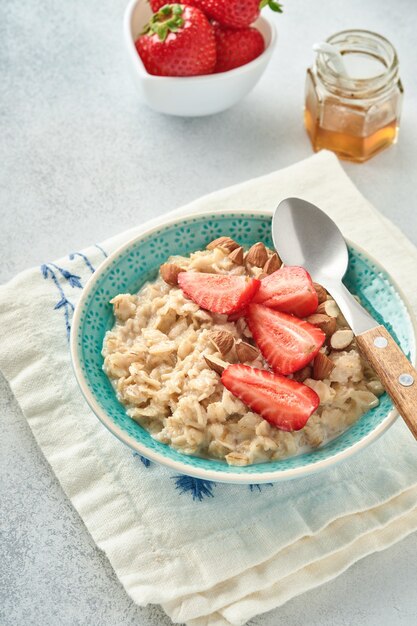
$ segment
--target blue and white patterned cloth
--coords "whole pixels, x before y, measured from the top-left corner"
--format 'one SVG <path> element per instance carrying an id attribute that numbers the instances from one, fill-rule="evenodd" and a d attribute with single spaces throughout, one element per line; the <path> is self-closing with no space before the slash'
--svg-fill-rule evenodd
<path id="1" fill-rule="evenodd" d="M 71 369 L 67 337 L 71 325 L 72 313 L 83 286 L 103 258 L 124 242 L 149 227 L 149 222 L 102 244 L 24 272 L 0 289 L 0 368 L 8 380 L 39 445 L 98 546 L 104 550 L 126 590 L 137 604 L 160 603 L 174 622 L 184 622 L 193 626 L 218 626 L 243 624 L 254 615 L 281 605 L 293 597 L 332 578 L 369 553 L 385 548 L 417 528 L 417 450 L 415 441 L 399 419 L 383 438 L 355 457 L 322 474 L 275 485 L 239 486 L 216 484 L 176 475 L 133 453 L 109 433 L 89 409 L 79 391 Z M 179 215 L 202 210 L 239 209 L 243 206 L 269 210 L 284 196 L 300 196 L 318 204 L 337 221 L 345 235 L 379 258 L 403 289 L 417 313 L 417 295 L 408 277 L 417 275 L 417 251 L 405 237 L 370 206 L 351 183 L 333 155 L 324 152 L 284 170 L 213 194 L 175 212 Z"/>

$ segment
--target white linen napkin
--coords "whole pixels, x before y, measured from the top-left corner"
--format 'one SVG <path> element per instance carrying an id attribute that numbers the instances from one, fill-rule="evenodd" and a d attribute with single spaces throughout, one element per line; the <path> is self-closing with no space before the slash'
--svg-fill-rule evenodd
<path id="1" fill-rule="evenodd" d="M 112 436 L 91 412 L 79 391 L 71 369 L 67 337 L 73 309 L 84 283 L 106 254 L 164 217 L 137 227 L 102 244 L 22 273 L 0 289 L 0 365 L 42 450 L 99 548 L 103 549 L 127 592 L 137 604 L 160 603 L 173 621 L 196 626 L 242 625 L 254 615 L 278 606 L 301 593 L 337 576 L 353 563 L 371 552 L 383 549 L 417 529 L 417 451 L 415 441 L 400 419 L 384 436 L 356 457 L 318 475 L 259 488 L 209 483 L 175 476 L 169 471 L 138 456 Z M 332 154 L 324 152 L 283 170 L 212 194 L 171 213 L 169 217 L 196 211 L 250 208 L 270 212 L 284 196 L 301 196 L 319 205 L 336 221 L 346 235 L 380 260 L 404 291 L 417 314 L 417 293 L 408 277 L 417 275 L 417 249 L 389 222 L 380 216 L 359 193 Z"/>

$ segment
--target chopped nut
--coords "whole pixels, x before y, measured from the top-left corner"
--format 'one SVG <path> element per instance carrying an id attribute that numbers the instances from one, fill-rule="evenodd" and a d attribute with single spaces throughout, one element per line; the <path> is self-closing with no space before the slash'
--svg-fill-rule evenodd
<path id="1" fill-rule="evenodd" d="M 311 378 L 313 373 L 312 368 L 311 366 L 305 366 L 305 367 L 298 371 L 294 373 L 293 378 L 295 380 L 298 382 L 304 382 L 307 378 Z"/>
<path id="2" fill-rule="evenodd" d="M 313 378 L 316 380 L 323 380 L 329 377 L 330 374 L 336 364 L 323 353 L 319 352 L 316 356 L 314 360 L 313 369 Z"/>
<path id="3" fill-rule="evenodd" d="M 210 340 L 221 354 L 224 355 L 231 350 L 234 344 L 234 339 L 233 334 L 226 330 L 219 330 L 210 332 L 209 337 Z"/>
<path id="4" fill-rule="evenodd" d="M 258 242 L 251 247 L 248 252 L 245 260 L 255 266 L 263 268 L 268 258 L 267 252 L 265 246 L 262 242 Z"/>
<path id="5" fill-rule="evenodd" d="M 252 361 L 259 357 L 260 353 L 258 349 L 250 344 L 242 341 L 236 344 L 236 353 L 239 361 L 243 363 Z"/>
<path id="6" fill-rule="evenodd" d="M 205 249 L 212 250 L 218 247 L 223 249 L 229 252 L 229 253 L 238 248 L 239 244 L 229 237 L 224 237 L 224 236 L 216 239 L 209 243 Z"/>
<path id="7" fill-rule="evenodd" d="M 342 350 L 348 347 L 352 341 L 354 337 L 353 331 L 350 329 L 340 329 L 335 332 L 330 339 L 330 344 L 333 349 L 338 350 Z"/>
<path id="8" fill-rule="evenodd" d="M 366 385 L 369 391 L 373 393 L 374 395 L 379 396 L 383 394 L 384 392 L 384 388 L 382 384 L 379 380 L 371 380 L 366 383 Z"/>
<path id="9" fill-rule="evenodd" d="M 263 267 L 263 270 L 267 275 L 272 273 L 276 271 L 281 267 L 282 263 L 281 259 L 280 258 L 277 253 L 273 253 L 268 259 Z"/>
<path id="10" fill-rule="evenodd" d="M 172 285 L 178 285 L 178 277 L 179 273 L 183 271 L 180 267 L 173 263 L 166 263 L 160 266 L 160 274 L 162 278 L 167 284 Z"/>
<path id="11" fill-rule="evenodd" d="M 337 318 L 340 313 L 340 310 L 335 301 L 331 299 L 329 299 L 324 302 L 320 303 L 317 309 L 316 313 L 319 314 L 325 314 L 331 317 Z"/>
<path id="12" fill-rule="evenodd" d="M 318 297 L 318 301 L 319 305 L 327 300 L 327 292 L 325 288 L 321 285 L 318 283 L 313 283 L 313 285 L 316 291 Z"/>
<path id="13" fill-rule="evenodd" d="M 308 322 L 319 327 L 326 335 L 329 338 L 336 330 L 336 317 L 331 317 L 325 314 L 316 313 L 311 315 L 306 318 Z"/>
<path id="14" fill-rule="evenodd" d="M 230 364 L 214 356 L 210 355 L 203 355 L 206 363 L 209 367 L 209 368 L 213 370 L 220 375 L 228 366 Z"/>
<path id="15" fill-rule="evenodd" d="M 229 254 L 229 258 L 230 258 L 232 262 L 238 265 L 243 265 L 244 259 L 244 252 L 243 247 L 239 246 L 241 247 L 236 248 Z"/>

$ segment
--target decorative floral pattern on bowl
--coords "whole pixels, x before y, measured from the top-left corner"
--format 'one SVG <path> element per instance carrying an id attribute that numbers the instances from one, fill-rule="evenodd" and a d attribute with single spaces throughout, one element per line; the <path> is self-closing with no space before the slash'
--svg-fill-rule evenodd
<path id="1" fill-rule="evenodd" d="M 119 403 L 109 380 L 103 370 L 102 348 L 104 335 L 114 324 L 113 312 L 109 300 L 117 294 L 125 292 L 136 293 L 145 282 L 155 278 L 161 263 L 170 255 L 184 255 L 205 247 L 212 239 L 225 233 L 248 248 L 259 240 L 272 247 L 270 231 L 271 216 L 259 213 L 221 213 L 207 215 L 203 214 L 182 219 L 152 230 L 126 244 L 112 255 L 99 267 L 86 286 L 74 316 L 71 340 L 71 350 L 76 376 L 87 401 L 102 422 L 119 438 L 143 456 L 166 465 L 179 472 L 210 480 L 241 483 L 261 483 L 296 477 L 320 470 L 348 456 L 367 445 L 388 428 L 397 417 L 390 398 L 385 394 L 380 398 L 380 404 L 364 415 L 350 428 L 337 438 L 320 448 L 305 454 L 281 460 L 240 467 L 229 466 L 225 462 L 185 455 L 158 441 L 126 414 L 124 406 Z M 356 294 L 377 319 L 384 322 L 406 354 L 414 356 L 415 344 L 413 326 L 407 306 L 392 281 L 382 268 L 354 247 L 350 245 L 350 262 L 345 281 L 349 289 Z"/>

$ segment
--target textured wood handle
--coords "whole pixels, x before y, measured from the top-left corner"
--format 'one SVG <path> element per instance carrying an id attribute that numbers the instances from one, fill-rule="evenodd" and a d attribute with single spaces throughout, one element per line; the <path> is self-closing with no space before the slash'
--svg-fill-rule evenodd
<path id="1" fill-rule="evenodd" d="M 414 436 L 417 440 L 417 372 L 385 328 L 381 325 L 356 337 L 358 346 L 376 372 L 387 392 L 391 397 L 396 407 Z"/>

